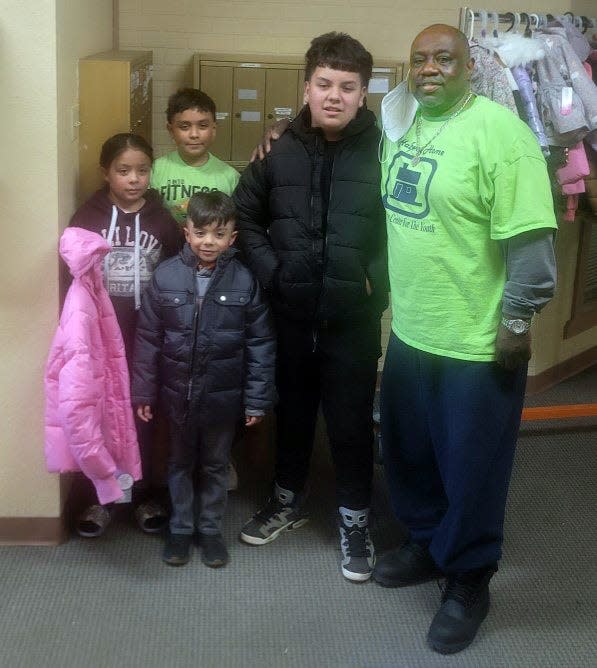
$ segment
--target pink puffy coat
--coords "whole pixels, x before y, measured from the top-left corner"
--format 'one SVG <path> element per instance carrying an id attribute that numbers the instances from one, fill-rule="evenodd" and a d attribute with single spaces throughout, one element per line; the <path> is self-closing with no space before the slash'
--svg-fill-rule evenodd
<path id="1" fill-rule="evenodd" d="M 75 278 L 67 294 L 59 326 L 52 342 L 45 375 L 46 406 L 45 421 L 45 453 L 49 472 L 82 471 L 94 484 L 100 504 L 112 502 L 123 496 L 116 478 L 119 473 L 128 473 L 137 481 L 141 476 L 140 459 L 130 395 L 128 370 L 122 337 L 111 302 L 103 284 L 101 264 L 110 247 L 100 234 L 73 227 L 65 229 L 60 242 L 60 253 Z"/>

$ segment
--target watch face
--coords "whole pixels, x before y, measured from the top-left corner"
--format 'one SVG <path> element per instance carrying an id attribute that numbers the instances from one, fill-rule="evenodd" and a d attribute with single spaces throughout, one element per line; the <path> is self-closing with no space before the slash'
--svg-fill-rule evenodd
<path id="1" fill-rule="evenodd" d="M 524 333 L 525 329 L 525 323 L 520 320 L 516 320 L 512 322 L 512 331 L 517 334 L 520 334 Z"/>

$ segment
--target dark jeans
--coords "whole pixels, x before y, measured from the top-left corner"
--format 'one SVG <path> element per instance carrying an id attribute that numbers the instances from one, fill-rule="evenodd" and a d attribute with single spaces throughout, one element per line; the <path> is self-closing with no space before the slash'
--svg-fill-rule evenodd
<path id="1" fill-rule="evenodd" d="M 336 476 L 337 505 L 356 510 L 370 506 L 373 460 L 372 449 L 373 435 L 372 406 L 376 383 L 380 333 L 379 320 L 342 327 L 321 327 L 316 330 L 309 324 L 293 322 L 278 318 L 276 322 L 278 334 L 278 346 L 276 380 L 279 399 L 277 410 L 277 423 L 276 482 L 283 488 L 298 493 L 302 491 L 308 476 L 318 409 L 320 402 L 325 420 Z"/>
<path id="2" fill-rule="evenodd" d="M 168 483 L 172 507 L 170 522 L 170 531 L 174 534 L 193 534 L 195 527 L 199 533 L 208 534 L 220 533 L 227 500 L 228 465 L 231 447 L 236 431 L 236 423 L 201 428 L 190 416 L 183 428 L 171 422 L 169 465 L 168 470 Z"/>
<path id="3" fill-rule="evenodd" d="M 386 357 L 381 386 L 381 434 L 386 477 L 394 512 L 409 529 L 412 541 L 428 546 L 436 564 L 446 572 L 460 572 L 493 565 L 501 558 L 505 508 L 524 396 L 527 370 L 526 365 L 514 372 L 506 371 L 493 362 L 471 362 L 433 355 L 408 346 L 392 333 Z"/>

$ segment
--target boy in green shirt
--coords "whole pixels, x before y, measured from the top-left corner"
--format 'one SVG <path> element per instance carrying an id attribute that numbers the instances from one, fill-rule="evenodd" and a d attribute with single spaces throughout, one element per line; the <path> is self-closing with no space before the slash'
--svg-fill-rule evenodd
<path id="1" fill-rule="evenodd" d="M 167 118 L 167 128 L 178 149 L 156 160 L 153 167 L 150 185 L 162 194 L 165 205 L 180 224 L 185 225 L 187 208 L 190 197 L 195 193 L 218 190 L 230 196 L 239 180 L 239 174 L 235 169 L 210 153 L 209 149 L 216 137 L 216 111 L 215 104 L 209 96 L 197 89 L 185 88 L 179 90 L 169 98 L 166 112 Z"/>
<path id="2" fill-rule="evenodd" d="M 166 112 L 167 118 L 167 128 L 178 149 L 158 158 L 153 164 L 150 186 L 161 193 L 164 204 L 182 227 L 186 225 L 188 203 L 193 194 L 199 192 L 220 191 L 230 196 L 238 183 L 240 176 L 236 170 L 209 152 L 216 136 L 216 109 L 214 101 L 205 93 L 197 89 L 181 88 L 169 98 Z M 238 483 L 237 472 L 230 461 L 228 491 L 236 490 Z"/>

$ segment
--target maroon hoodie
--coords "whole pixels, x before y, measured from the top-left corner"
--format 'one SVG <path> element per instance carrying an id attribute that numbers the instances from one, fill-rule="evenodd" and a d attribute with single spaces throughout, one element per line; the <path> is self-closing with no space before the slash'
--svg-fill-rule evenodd
<path id="1" fill-rule="evenodd" d="M 160 261 L 177 253 L 184 243 L 180 227 L 168 211 L 164 208 L 157 192 L 149 189 L 145 195 L 145 204 L 138 212 L 126 213 L 113 204 L 108 195 L 108 188 L 104 187 L 89 198 L 72 217 L 69 226 L 79 227 L 98 233 L 108 240 L 112 229 L 111 242 L 112 248 L 104 265 L 104 281 L 108 275 L 106 285 L 122 332 L 129 364 L 132 358 L 132 347 L 141 295 L 148 283 L 154 270 Z"/>

